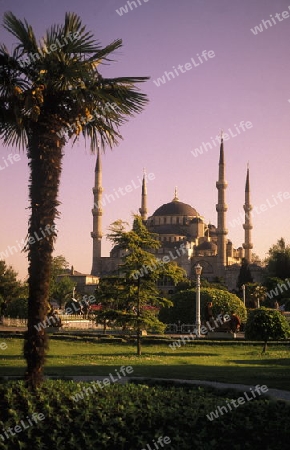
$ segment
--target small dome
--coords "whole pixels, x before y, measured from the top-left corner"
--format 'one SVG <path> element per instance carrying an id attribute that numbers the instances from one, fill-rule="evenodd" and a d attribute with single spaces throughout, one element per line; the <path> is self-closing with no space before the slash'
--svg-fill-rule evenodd
<path id="1" fill-rule="evenodd" d="M 191 221 L 191 223 L 203 223 L 203 221 L 201 217 L 194 217 Z"/>
<path id="2" fill-rule="evenodd" d="M 196 247 L 196 251 L 197 250 L 207 251 L 205 250 L 215 251 L 217 247 L 217 245 L 216 244 L 212 242 L 205 241 Z"/>

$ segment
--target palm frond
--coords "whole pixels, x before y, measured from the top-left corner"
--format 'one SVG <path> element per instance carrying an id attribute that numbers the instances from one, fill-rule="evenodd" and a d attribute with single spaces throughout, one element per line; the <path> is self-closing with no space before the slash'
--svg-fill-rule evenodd
<path id="1" fill-rule="evenodd" d="M 3 27 L 18 39 L 20 43 L 17 48 L 23 49 L 27 52 L 33 52 L 31 53 L 37 52 L 38 48 L 36 38 L 32 28 L 25 19 L 23 23 L 20 19 L 17 19 L 15 15 L 11 12 L 7 12 L 4 14 Z"/>

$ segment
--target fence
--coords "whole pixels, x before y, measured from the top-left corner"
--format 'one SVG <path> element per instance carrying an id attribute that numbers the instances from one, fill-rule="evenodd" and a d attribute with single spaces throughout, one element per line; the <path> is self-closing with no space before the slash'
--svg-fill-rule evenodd
<path id="1" fill-rule="evenodd" d="M 168 324 L 166 327 L 165 332 L 168 333 L 177 333 L 175 334 L 182 333 L 189 333 L 194 331 L 196 327 L 196 325 L 194 324 L 183 324 L 180 323 L 176 324 Z"/>
<path id="2" fill-rule="evenodd" d="M 96 324 L 95 320 L 91 319 L 86 319 L 79 315 L 61 315 L 57 316 L 61 319 L 62 327 L 60 328 L 67 329 L 99 329 L 102 327 Z M 27 327 L 27 319 L 4 317 L 2 320 L 2 325 L 10 327 L 18 327 L 20 328 Z M 51 319 L 51 323 L 53 327 L 53 322 Z"/>

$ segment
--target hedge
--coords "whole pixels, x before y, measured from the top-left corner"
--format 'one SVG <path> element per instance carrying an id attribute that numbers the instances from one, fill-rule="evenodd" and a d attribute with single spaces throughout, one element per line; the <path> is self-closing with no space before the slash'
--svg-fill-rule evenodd
<path id="1" fill-rule="evenodd" d="M 216 318 L 222 311 L 226 314 L 230 314 L 232 310 L 236 312 L 244 323 L 247 318 L 247 311 L 243 303 L 236 295 L 224 290 L 209 288 L 201 288 L 200 293 L 201 300 L 200 301 L 201 319 L 205 321 L 205 310 L 207 302 L 213 302 L 213 314 Z M 187 324 L 191 324 L 195 323 L 196 315 L 196 289 L 189 289 L 191 290 L 182 291 L 173 295 L 171 299 L 174 305 L 173 307 L 162 309 L 159 314 L 159 319 L 165 323 L 173 323 L 177 324 L 179 322 Z"/>
<path id="2" fill-rule="evenodd" d="M 0 435 L 9 428 L 13 428 L 34 413 L 44 415 L 44 419 L 4 440 L 0 436 L 0 449 L 10 450 L 27 449 L 48 450 L 52 449 L 65 450 L 93 449 L 102 450 L 141 450 L 150 445 L 154 449 L 153 440 L 157 441 L 160 436 L 169 436 L 171 443 L 164 446 L 164 450 L 190 450 L 194 449 L 211 450 L 229 449 L 233 450 L 268 449 L 288 450 L 290 437 L 289 419 L 290 413 L 290 405 L 281 401 L 277 402 L 265 398 L 248 402 L 212 421 L 207 418 L 208 414 L 232 399 L 237 398 L 242 395 L 234 391 L 223 392 L 201 387 L 172 386 L 168 383 L 161 386 L 136 385 L 132 384 L 122 385 L 115 383 L 95 392 L 89 383 L 76 383 L 71 381 L 49 380 L 34 394 L 25 389 L 23 382 L 10 382 L 0 386 Z M 79 401 L 75 401 L 72 397 L 90 387 L 92 392 L 87 391 Z"/>

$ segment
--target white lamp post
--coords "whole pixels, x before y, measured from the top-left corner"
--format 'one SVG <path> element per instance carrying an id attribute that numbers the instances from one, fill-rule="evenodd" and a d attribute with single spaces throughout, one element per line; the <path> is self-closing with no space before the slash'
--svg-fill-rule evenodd
<path id="1" fill-rule="evenodd" d="M 200 329 L 201 325 L 200 314 L 200 277 L 202 270 L 202 266 L 198 264 L 195 267 L 195 271 L 197 278 L 196 284 L 197 288 L 196 293 L 196 324 L 198 335 L 199 338 L 200 336 Z"/>
<path id="2" fill-rule="evenodd" d="M 243 300 L 245 306 L 246 304 L 245 291 L 246 287 L 244 283 L 242 286 L 243 296 Z"/>

